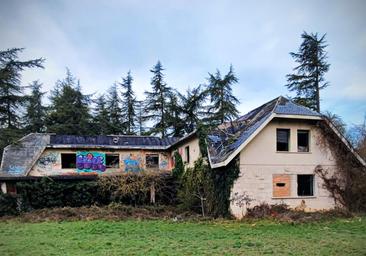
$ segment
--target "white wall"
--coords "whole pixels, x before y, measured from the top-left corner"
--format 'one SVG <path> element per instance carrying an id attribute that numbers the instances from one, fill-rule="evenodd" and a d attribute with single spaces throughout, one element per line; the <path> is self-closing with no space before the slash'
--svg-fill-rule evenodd
<path id="1" fill-rule="evenodd" d="M 314 174 L 314 170 L 317 165 L 321 165 L 333 172 L 336 167 L 334 159 L 328 149 L 324 149 L 318 144 L 320 134 L 316 127 L 312 124 L 305 121 L 295 121 L 280 119 L 271 121 L 240 153 L 240 176 L 234 184 L 232 191 L 232 196 L 236 193 L 241 194 L 245 194 L 254 200 L 249 207 L 265 202 L 271 204 L 285 203 L 294 209 L 304 203 L 303 207 L 308 211 L 333 208 L 335 205 L 327 190 L 323 188 L 322 180 L 317 176 L 314 177 L 314 196 L 308 197 L 301 197 L 297 196 L 297 174 Z M 286 174 L 290 175 L 290 197 L 273 198 L 273 174 Z M 290 152 L 276 152 L 276 128 L 286 128 L 291 129 L 290 142 Z M 310 152 L 297 152 L 297 129 L 306 129 L 310 130 Z M 236 217 L 241 218 L 246 211 L 245 207 L 240 207 L 234 202 L 231 203 L 231 211 Z"/>

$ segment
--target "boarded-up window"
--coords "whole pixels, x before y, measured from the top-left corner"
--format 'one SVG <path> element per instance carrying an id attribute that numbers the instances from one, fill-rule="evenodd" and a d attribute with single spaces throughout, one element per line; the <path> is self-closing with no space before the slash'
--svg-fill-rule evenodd
<path id="1" fill-rule="evenodd" d="M 117 154 L 106 154 L 106 168 L 119 168 L 119 155 Z"/>
<path id="2" fill-rule="evenodd" d="M 290 129 L 277 129 L 276 140 L 277 138 L 277 151 L 289 151 Z"/>
<path id="3" fill-rule="evenodd" d="M 155 169 L 159 168 L 159 155 L 157 154 L 146 154 L 146 168 L 153 169 Z"/>
<path id="4" fill-rule="evenodd" d="M 290 182 L 291 176 L 286 174 L 274 174 L 273 177 L 273 197 L 288 197 L 291 195 L 290 191 Z"/>
<path id="5" fill-rule="evenodd" d="M 76 154 L 74 153 L 62 153 L 61 156 L 61 165 L 63 169 L 74 168 L 76 168 Z"/>

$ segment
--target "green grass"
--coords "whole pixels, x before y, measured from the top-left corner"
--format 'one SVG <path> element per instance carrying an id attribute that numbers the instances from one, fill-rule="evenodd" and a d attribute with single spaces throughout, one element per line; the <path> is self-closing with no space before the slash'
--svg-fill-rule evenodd
<path id="1" fill-rule="evenodd" d="M 44 222 L 40 223 L 22 223 L 13 221 L 0 223 L 0 255 L 156 255 L 261 255 L 265 254 L 288 255 L 366 255 L 366 219 L 356 218 L 352 219 L 341 219 L 316 223 L 298 224 L 294 225 L 267 221 L 260 221 L 253 223 L 230 221 L 180 222 L 160 221 L 150 220 L 144 221 L 132 220 L 115 222 L 111 221 Z"/>

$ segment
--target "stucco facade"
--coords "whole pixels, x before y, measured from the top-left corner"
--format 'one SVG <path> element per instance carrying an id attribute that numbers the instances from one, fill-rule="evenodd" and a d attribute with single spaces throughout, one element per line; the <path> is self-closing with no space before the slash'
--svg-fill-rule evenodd
<path id="1" fill-rule="evenodd" d="M 328 191 L 323 188 L 323 183 L 320 177 L 314 175 L 314 170 L 317 165 L 321 165 L 332 173 L 336 168 L 335 161 L 329 149 L 324 149 L 319 143 L 320 134 L 313 122 L 308 120 L 292 120 L 280 119 L 274 119 L 261 130 L 255 137 L 240 153 L 240 176 L 235 182 L 232 191 L 232 197 L 235 195 L 247 195 L 251 200 L 249 208 L 264 202 L 270 204 L 275 204 L 284 203 L 293 208 L 297 207 L 310 211 L 334 208 L 335 204 Z M 309 196 L 298 196 L 298 175 L 313 175 L 313 195 Z M 289 148 L 288 152 L 277 151 L 276 142 L 276 137 L 277 129 L 290 129 Z M 298 130 L 302 130 L 309 131 L 309 152 L 298 152 L 297 137 Z M 234 216 L 241 218 L 246 212 L 246 205 L 240 207 L 234 200 L 231 204 L 231 211 Z"/>
<path id="2" fill-rule="evenodd" d="M 181 156 L 186 168 L 188 167 L 192 167 L 194 166 L 194 162 L 201 156 L 201 154 L 199 146 L 199 139 L 195 136 L 192 137 L 184 141 L 176 146 L 173 151 L 178 151 Z"/>

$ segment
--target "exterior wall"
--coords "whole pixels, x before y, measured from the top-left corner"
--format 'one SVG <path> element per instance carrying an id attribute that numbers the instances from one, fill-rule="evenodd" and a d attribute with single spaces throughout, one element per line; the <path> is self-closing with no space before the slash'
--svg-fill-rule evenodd
<path id="1" fill-rule="evenodd" d="M 172 169 L 172 161 L 170 152 L 155 151 L 147 150 L 112 150 L 114 151 L 92 149 L 88 151 L 115 155 L 119 155 L 119 168 L 108 168 L 103 172 L 85 172 L 78 170 L 75 168 L 63 169 L 61 165 L 61 153 L 75 153 L 78 151 L 87 151 L 89 150 L 63 149 L 49 149 L 51 148 L 45 150 L 30 171 L 29 176 L 41 176 L 64 175 L 80 175 L 101 174 L 105 175 L 112 174 L 117 174 L 127 172 L 137 172 L 143 170 L 150 171 L 146 167 L 146 154 L 159 154 L 159 170 L 168 171 Z M 151 171 L 156 171 L 156 169 L 151 169 Z"/>
<path id="2" fill-rule="evenodd" d="M 179 150 L 178 151 L 182 158 L 184 163 L 185 163 L 185 167 L 192 167 L 194 166 L 194 162 L 200 157 L 199 139 L 197 137 L 193 137 L 193 138 L 179 145 L 175 150 Z M 189 163 L 186 162 L 187 158 L 185 147 L 189 146 L 189 151 L 190 159 Z"/>
<path id="3" fill-rule="evenodd" d="M 284 203 L 288 205 L 292 208 L 300 208 L 309 211 L 334 208 L 335 204 L 328 191 L 323 188 L 323 183 L 320 177 L 314 175 L 314 196 L 297 196 L 297 174 L 314 174 L 314 170 L 317 165 L 321 165 L 331 172 L 337 168 L 333 157 L 328 149 L 322 149 L 317 142 L 320 135 L 315 126 L 305 121 L 299 121 L 283 120 L 277 119 L 268 124 L 240 153 L 240 176 L 234 184 L 232 191 L 232 196 L 244 194 L 255 200 L 250 203 L 249 208 L 264 202 L 270 204 L 275 204 Z M 276 152 L 276 128 L 285 128 L 290 129 L 290 147 L 289 152 Z M 297 129 L 310 130 L 310 148 L 309 152 L 297 152 Z M 246 206 L 240 207 L 234 202 L 231 203 L 231 212 L 238 218 L 242 218 L 246 211 Z M 278 190 L 273 184 L 279 181 L 287 184 Z"/>

